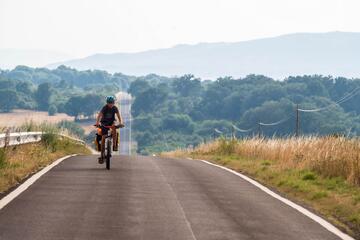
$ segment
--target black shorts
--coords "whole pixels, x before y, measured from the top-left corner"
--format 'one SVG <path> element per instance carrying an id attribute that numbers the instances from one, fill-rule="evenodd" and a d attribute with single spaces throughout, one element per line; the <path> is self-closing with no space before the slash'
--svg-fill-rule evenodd
<path id="1" fill-rule="evenodd" d="M 109 130 L 111 129 L 108 128 L 103 126 L 111 126 L 115 123 L 113 122 L 101 122 L 101 129 L 102 135 L 107 135 Z"/>

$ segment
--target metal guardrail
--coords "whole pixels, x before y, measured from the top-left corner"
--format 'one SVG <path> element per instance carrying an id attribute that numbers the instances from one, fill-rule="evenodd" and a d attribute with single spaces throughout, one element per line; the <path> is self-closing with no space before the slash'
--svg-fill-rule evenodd
<path id="1" fill-rule="evenodd" d="M 44 133 L 42 132 L 18 132 L 14 133 L 6 132 L 8 133 L 0 134 L 0 147 L 12 146 L 24 144 L 29 143 L 39 142 L 41 139 Z M 85 142 L 81 140 L 62 134 L 58 134 L 59 136 L 70 139 L 79 143 L 84 144 L 85 144 Z"/>

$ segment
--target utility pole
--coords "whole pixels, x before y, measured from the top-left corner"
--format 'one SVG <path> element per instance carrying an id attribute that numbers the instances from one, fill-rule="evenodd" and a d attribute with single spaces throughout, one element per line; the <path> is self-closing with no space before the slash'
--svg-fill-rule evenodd
<path id="1" fill-rule="evenodd" d="M 261 125 L 259 121 L 258 124 L 258 138 L 261 138 Z"/>
<path id="2" fill-rule="evenodd" d="M 232 134 L 231 139 L 234 140 L 236 139 L 235 134 L 235 129 L 233 125 L 232 127 Z"/>
<path id="3" fill-rule="evenodd" d="M 300 121 L 299 116 L 300 118 L 299 113 L 299 104 L 297 104 L 296 111 L 296 137 L 299 137 L 300 125 Z"/>

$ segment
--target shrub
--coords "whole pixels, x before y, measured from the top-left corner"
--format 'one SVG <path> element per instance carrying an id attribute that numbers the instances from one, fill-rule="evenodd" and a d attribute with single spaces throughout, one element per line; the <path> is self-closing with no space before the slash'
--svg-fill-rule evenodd
<path id="1" fill-rule="evenodd" d="M 225 139 L 220 139 L 219 151 L 220 153 L 229 155 L 234 153 L 237 145 L 237 141 L 236 140 L 232 140 L 228 141 Z"/>
<path id="2" fill-rule="evenodd" d="M 57 107 L 54 105 L 50 105 L 50 107 L 48 109 L 48 114 L 49 116 L 53 116 L 57 114 Z"/>
<path id="3" fill-rule="evenodd" d="M 53 152 L 56 151 L 57 147 L 58 139 L 59 138 L 55 131 L 54 131 L 50 129 L 49 130 L 45 132 L 42 136 L 41 140 L 44 145 Z"/>
<path id="4" fill-rule="evenodd" d="M 37 131 L 39 130 L 39 126 L 37 125 L 36 124 L 34 121 L 30 120 L 31 121 L 28 121 L 22 124 L 19 128 L 20 131 L 30 132 L 33 131 Z"/>
<path id="5" fill-rule="evenodd" d="M 316 179 L 316 175 L 315 174 L 311 172 L 308 172 L 304 174 L 302 178 L 302 180 L 306 180 L 304 181 L 311 180 L 315 180 Z"/>
<path id="6" fill-rule="evenodd" d="M 57 124 L 57 125 L 59 128 L 69 130 L 67 131 L 71 134 L 73 134 L 80 138 L 84 138 L 85 134 L 85 132 L 83 128 L 78 124 L 74 122 L 68 121 L 62 121 Z"/>
<path id="7" fill-rule="evenodd" d="M 0 148 L 0 169 L 4 167 L 5 167 L 7 162 L 6 161 L 6 155 L 5 150 L 4 148 Z"/>

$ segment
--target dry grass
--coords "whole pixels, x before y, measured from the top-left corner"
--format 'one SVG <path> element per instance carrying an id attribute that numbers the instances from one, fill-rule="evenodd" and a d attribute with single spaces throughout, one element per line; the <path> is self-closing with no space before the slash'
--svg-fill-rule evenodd
<path id="1" fill-rule="evenodd" d="M 311 170 L 325 177 L 343 177 L 350 183 L 356 185 L 360 185 L 360 141 L 357 139 L 350 139 L 342 137 L 303 137 L 301 138 L 275 139 L 264 139 L 254 138 L 237 141 L 229 141 L 219 140 L 209 144 L 205 144 L 201 145 L 192 151 L 191 149 L 185 151 L 196 154 L 210 154 L 215 153 L 234 154 L 246 158 L 268 160 L 276 163 L 281 170 L 292 169 Z M 179 155 L 182 151 L 178 150 L 171 154 Z"/>
<path id="2" fill-rule="evenodd" d="M 48 116 L 48 112 L 36 111 L 26 110 L 22 110 L 18 109 L 20 110 L 14 110 L 13 112 L 9 113 L 0 113 L 0 126 L 9 127 L 15 127 L 20 126 L 27 122 L 31 121 L 40 123 L 45 122 L 54 124 L 64 120 L 73 121 L 75 117 L 68 116 L 67 114 L 61 113 L 57 114 L 54 116 Z"/>
<path id="3" fill-rule="evenodd" d="M 47 144 L 43 142 L 21 145 L 14 147 L 7 148 L 6 150 L 0 148 L 0 193 L 5 191 L 14 186 L 29 175 L 48 165 L 55 160 L 64 156 L 75 153 L 81 153 L 88 154 L 89 150 L 84 145 L 80 145 L 67 139 L 57 139 L 56 150 L 52 147 L 47 146 Z"/>
<path id="4" fill-rule="evenodd" d="M 38 130 L 41 131 L 42 126 L 53 125 L 62 121 L 74 121 L 75 118 L 63 113 L 59 113 L 54 116 L 48 116 L 48 112 L 25 110 L 15 110 L 10 113 L 0 113 L 0 133 L 6 131 L 6 129 L 10 128 L 12 132 L 17 131 L 25 131 L 30 128 L 33 129 L 32 131 Z M 86 134 L 90 133 L 94 129 L 93 127 L 94 121 L 88 121 L 86 122 L 81 122 L 79 125 L 84 129 Z"/>
<path id="5" fill-rule="evenodd" d="M 333 223 L 356 238 L 360 239 L 360 169 L 359 163 L 360 159 L 360 140 L 340 137 L 304 137 L 302 138 L 276 139 L 265 139 L 253 138 L 234 141 L 217 140 L 211 143 L 201 145 L 193 149 L 178 150 L 160 154 L 165 157 L 175 157 L 179 158 L 190 157 L 197 159 L 206 159 L 244 173 L 271 187 L 275 188 L 292 199 L 301 202 L 320 213 Z"/>
<path id="6" fill-rule="evenodd" d="M 0 133 L 4 133 L 8 130 L 10 130 L 10 133 L 23 132 L 41 132 L 48 133 L 59 134 L 71 137 L 76 139 L 80 138 L 74 134 L 67 129 L 63 128 L 59 128 L 59 127 L 53 124 L 45 122 L 38 124 L 33 121 L 28 121 L 30 122 L 26 122 L 19 126 L 15 127 L 1 127 L 0 125 Z"/>

